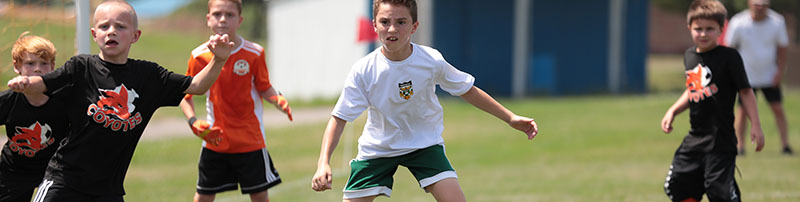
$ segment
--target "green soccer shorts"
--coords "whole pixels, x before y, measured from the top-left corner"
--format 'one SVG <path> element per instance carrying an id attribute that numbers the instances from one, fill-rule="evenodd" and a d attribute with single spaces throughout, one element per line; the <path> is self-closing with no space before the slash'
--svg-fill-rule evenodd
<path id="1" fill-rule="evenodd" d="M 390 197 L 393 181 L 393 176 L 399 165 L 405 166 L 414 175 L 420 186 L 423 189 L 428 186 L 444 179 L 451 178 L 458 178 L 455 172 L 446 156 L 442 145 L 436 145 L 417 150 L 408 154 L 392 157 L 362 160 L 355 160 L 350 161 L 351 173 L 344 191 L 343 199 L 349 199 L 380 195 L 384 195 Z"/>

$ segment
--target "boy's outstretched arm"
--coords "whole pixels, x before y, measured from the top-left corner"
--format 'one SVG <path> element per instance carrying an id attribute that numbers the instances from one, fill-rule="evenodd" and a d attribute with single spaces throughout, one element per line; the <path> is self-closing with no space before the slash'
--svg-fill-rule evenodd
<path id="1" fill-rule="evenodd" d="M 291 108 L 288 101 L 280 94 L 275 91 L 274 88 L 270 87 L 270 88 L 264 91 L 262 91 L 258 92 L 262 99 L 264 99 L 275 106 L 278 109 L 287 114 L 289 121 L 293 121 L 292 115 Z"/>
<path id="2" fill-rule="evenodd" d="M 208 49 L 214 54 L 213 58 L 193 79 L 190 85 L 184 92 L 186 94 L 193 94 L 198 95 L 203 94 L 208 90 L 218 77 L 222 67 L 226 62 L 232 50 L 233 50 L 234 42 L 232 42 L 227 34 L 223 35 L 216 34 L 211 36 L 207 44 Z"/>
<path id="3" fill-rule="evenodd" d="M 661 128 L 664 133 L 669 133 L 673 130 L 672 123 L 674 121 L 674 117 L 684 111 L 689 107 L 688 98 L 689 100 L 689 91 L 687 88 L 681 96 L 667 111 L 662 119 L 661 124 Z"/>
<path id="4" fill-rule="evenodd" d="M 27 94 L 39 94 L 44 93 L 47 89 L 41 77 L 42 76 L 18 76 L 8 81 L 7 86 L 12 90 L 16 92 L 21 92 Z"/>
<path id="5" fill-rule="evenodd" d="M 330 158 L 340 139 L 343 129 L 347 122 L 344 120 L 334 116 L 329 121 L 323 136 L 317 170 L 312 179 L 312 189 L 316 191 L 323 191 L 332 188 L 332 174 L 330 166 Z"/>
<path id="6" fill-rule="evenodd" d="M 756 151 L 759 152 L 763 149 L 765 142 L 763 133 L 760 124 L 760 119 L 758 113 L 754 92 L 752 88 L 747 88 L 739 90 L 739 95 L 742 101 L 742 111 L 744 109 L 750 120 L 751 126 L 750 134 L 751 139 L 751 143 L 756 144 Z"/>
<path id="7" fill-rule="evenodd" d="M 507 123 L 512 127 L 525 133 L 530 141 L 538 134 L 538 127 L 535 121 L 531 118 L 516 115 L 496 101 L 495 99 L 477 87 L 473 86 L 466 93 L 460 96 L 464 100 L 480 109 L 493 115 Z"/>

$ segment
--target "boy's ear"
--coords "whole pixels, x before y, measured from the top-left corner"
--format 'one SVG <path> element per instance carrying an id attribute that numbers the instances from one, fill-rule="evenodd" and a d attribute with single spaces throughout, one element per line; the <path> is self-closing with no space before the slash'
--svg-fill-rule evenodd
<path id="1" fill-rule="evenodd" d="M 419 21 L 413 23 L 413 27 L 411 33 L 411 34 L 415 33 L 418 27 L 419 23 Z"/>
<path id="2" fill-rule="evenodd" d="M 137 29 L 134 33 L 133 38 L 131 42 L 132 43 L 136 43 L 139 39 L 141 35 L 142 31 L 141 33 L 141 30 Z"/>
<path id="3" fill-rule="evenodd" d="M 19 68 L 21 64 L 20 65 L 17 61 L 13 61 L 13 64 L 14 68 L 13 68 L 15 73 L 20 74 L 22 73 L 20 71 Z"/>

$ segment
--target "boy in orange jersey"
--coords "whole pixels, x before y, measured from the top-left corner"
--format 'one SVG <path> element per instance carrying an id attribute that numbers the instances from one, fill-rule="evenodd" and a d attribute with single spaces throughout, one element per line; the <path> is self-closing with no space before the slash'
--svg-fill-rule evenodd
<path id="1" fill-rule="evenodd" d="M 280 183 L 281 180 L 273 165 L 266 146 L 262 121 L 262 99 L 266 100 L 287 114 L 291 121 L 291 110 L 287 101 L 272 88 L 265 61 L 264 49 L 259 45 L 244 39 L 236 33 L 243 19 L 241 15 L 242 0 L 210 0 L 208 4 L 207 25 L 215 34 L 227 34 L 235 44 L 234 48 L 217 81 L 207 93 L 207 121 L 199 120 L 195 117 L 194 104 L 191 95 L 187 95 L 180 105 L 194 133 L 205 140 L 199 162 L 199 172 L 197 188 L 194 201 L 209 202 L 214 200 L 216 193 L 237 189 L 237 184 L 241 184 L 242 194 L 249 194 L 252 201 L 268 201 L 267 189 Z M 212 56 L 204 44 L 192 51 L 192 57 L 188 62 L 187 75 L 193 75 L 199 72 Z"/>

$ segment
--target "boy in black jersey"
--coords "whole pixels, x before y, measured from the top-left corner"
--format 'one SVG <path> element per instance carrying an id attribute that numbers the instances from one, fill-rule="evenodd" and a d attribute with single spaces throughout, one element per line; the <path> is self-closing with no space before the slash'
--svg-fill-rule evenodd
<path id="1" fill-rule="evenodd" d="M 69 125 L 66 115 L 63 110 L 63 103 L 48 96 L 40 93 L 21 93 L 8 90 L 0 92 L 0 125 L 5 125 L 9 139 L 3 147 L 0 157 L 0 202 L 30 202 L 35 187 L 42 181 L 48 162 L 53 155 L 69 129 Z M 23 34 L 15 43 L 12 49 L 12 59 L 15 72 L 23 76 L 39 76 L 51 72 L 54 68 L 56 49 L 50 40 L 37 36 L 27 36 Z"/>
<path id="2" fill-rule="evenodd" d="M 756 107 L 755 97 L 749 84 L 742 60 L 737 50 L 716 44 L 726 17 L 727 11 L 721 3 L 715 0 L 695 0 L 691 5 L 687 16 L 688 26 L 695 45 L 686 51 L 684 58 L 687 89 L 677 101 L 668 109 L 661 122 L 662 130 L 666 133 L 672 132 L 672 122 L 675 116 L 688 108 L 690 112 L 691 129 L 675 153 L 664 187 L 666 193 L 672 201 L 690 202 L 702 200 L 702 195 L 706 194 L 710 201 L 740 201 L 741 197 L 739 189 L 734 178 L 736 147 L 737 142 L 733 125 L 734 120 L 733 109 L 737 92 L 742 99 L 744 108 L 750 116 L 752 128 L 750 137 L 756 145 L 756 151 L 763 149 L 764 140 Z"/>
<path id="3" fill-rule="evenodd" d="M 233 47 L 227 35 L 213 35 L 208 42 L 208 47 L 215 55 L 206 67 L 193 78 L 171 72 L 153 62 L 127 58 L 131 45 L 138 40 L 141 33 L 137 26 L 137 18 L 134 9 L 124 1 L 104 1 L 96 8 L 93 19 L 94 25 L 91 30 L 92 35 L 100 50 L 99 55 L 80 55 L 73 57 L 60 68 L 53 72 L 42 76 L 20 76 L 9 81 L 9 87 L 17 92 L 36 93 L 46 92 L 56 98 L 63 99 L 66 105 L 65 110 L 72 126 L 67 137 L 49 163 L 44 179 L 33 201 L 105 201 L 123 201 L 123 182 L 137 143 L 155 110 L 162 106 L 177 106 L 186 93 L 199 94 L 205 93 L 217 78 Z"/>

